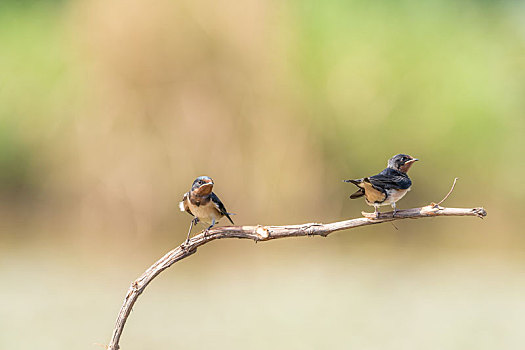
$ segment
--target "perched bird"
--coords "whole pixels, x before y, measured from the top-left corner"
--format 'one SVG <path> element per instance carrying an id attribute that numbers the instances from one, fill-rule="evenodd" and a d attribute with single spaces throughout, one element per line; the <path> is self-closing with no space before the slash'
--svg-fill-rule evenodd
<path id="1" fill-rule="evenodd" d="M 205 230 L 205 234 L 225 215 L 231 223 L 234 224 L 230 216 L 221 200 L 212 191 L 214 183 L 210 177 L 206 176 L 201 176 L 195 179 L 189 192 L 184 195 L 182 200 L 179 204 L 180 211 L 185 211 L 195 217 L 191 222 L 185 245 L 189 240 L 190 235 L 193 225 L 195 225 L 200 221 L 211 225 Z"/>
<path id="2" fill-rule="evenodd" d="M 391 205 L 393 209 L 393 217 L 396 213 L 396 202 L 399 200 L 410 190 L 412 183 L 407 173 L 412 165 L 417 159 L 405 154 L 398 154 L 389 159 L 387 168 L 376 175 L 359 179 L 344 180 L 344 182 L 350 182 L 357 186 L 359 189 L 349 197 L 353 199 L 364 196 L 367 204 L 374 207 L 374 212 L 377 219 L 379 215 L 378 207 L 382 205 Z"/>

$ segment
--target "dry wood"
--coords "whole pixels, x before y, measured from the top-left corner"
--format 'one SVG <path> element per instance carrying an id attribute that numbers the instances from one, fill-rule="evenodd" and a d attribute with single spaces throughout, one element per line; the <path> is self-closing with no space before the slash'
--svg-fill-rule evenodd
<path id="1" fill-rule="evenodd" d="M 166 254 L 149 268 L 136 280 L 132 283 L 126 295 L 118 316 L 111 340 L 106 349 L 111 350 L 118 350 L 120 338 L 127 319 L 138 297 L 152 280 L 163 271 L 175 263 L 195 253 L 198 247 L 217 239 L 234 238 L 255 240 L 255 242 L 271 240 L 281 238 L 307 236 L 327 236 L 333 232 L 398 220 L 446 216 L 473 216 L 482 218 L 488 215 L 483 208 L 447 208 L 439 206 L 451 193 L 456 183 L 456 179 L 449 193 L 437 204 L 433 203 L 424 207 L 410 209 L 398 210 L 394 218 L 392 212 L 383 213 L 376 219 L 374 213 L 362 213 L 366 217 L 326 224 L 316 223 L 310 223 L 298 225 L 276 226 L 228 226 L 211 229 L 207 234 L 201 233 L 190 239 L 187 245 L 180 245 Z"/>

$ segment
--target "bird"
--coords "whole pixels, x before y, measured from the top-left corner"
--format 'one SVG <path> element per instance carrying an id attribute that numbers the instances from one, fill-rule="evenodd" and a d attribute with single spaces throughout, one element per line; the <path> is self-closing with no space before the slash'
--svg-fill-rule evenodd
<path id="1" fill-rule="evenodd" d="M 197 224 L 201 221 L 209 225 L 204 232 L 205 235 L 223 216 L 226 216 L 233 226 L 234 223 L 230 216 L 233 213 L 228 213 L 224 205 L 216 194 L 212 192 L 214 182 L 209 176 L 199 176 L 194 181 L 190 190 L 182 196 L 183 198 L 179 205 L 180 210 L 187 212 L 194 217 L 191 222 L 186 241 L 184 244 L 188 243 L 193 225 Z"/>
<path id="2" fill-rule="evenodd" d="M 374 207 L 374 212 L 376 219 L 379 218 L 379 214 L 378 207 L 384 205 L 392 205 L 394 218 L 397 212 L 396 206 L 396 202 L 403 198 L 407 192 L 411 189 L 412 182 L 407 174 L 408 170 L 418 159 L 405 154 L 397 154 L 388 160 L 387 168 L 376 175 L 359 179 L 351 179 L 342 181 L 356 185 L 359 189 L 349 197 L 353 199 L 359 198 L 364 196 L 367 204 Z"/>

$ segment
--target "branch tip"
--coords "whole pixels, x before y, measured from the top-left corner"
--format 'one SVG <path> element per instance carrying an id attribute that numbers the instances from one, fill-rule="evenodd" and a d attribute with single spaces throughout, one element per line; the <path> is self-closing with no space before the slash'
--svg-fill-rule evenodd
<path id="1" fill-rule="evenodd" d="M 487 214 L 486 210 L 482 207 L 478 208 L 475 208 L 472 210 L 478 217 L 482 219 L 487 216 Z"/>

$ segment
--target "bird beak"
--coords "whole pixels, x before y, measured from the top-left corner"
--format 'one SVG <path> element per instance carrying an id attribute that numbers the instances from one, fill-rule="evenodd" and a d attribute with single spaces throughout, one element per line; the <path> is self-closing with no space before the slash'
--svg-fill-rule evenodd
<path id="1" fill-rule="evenodd" d="M 416 158 L 412 158 L 412 159 L 406 162 L 405 164 L 409 164 L 413 163 L 417 161 L 418 161 L 420 160 Z"/>

